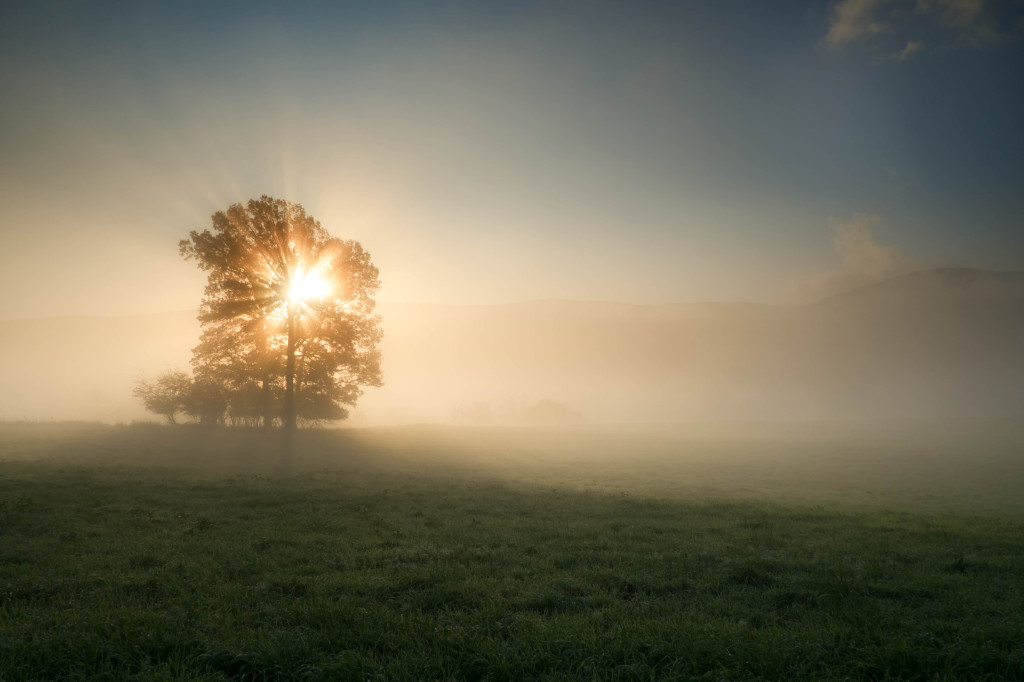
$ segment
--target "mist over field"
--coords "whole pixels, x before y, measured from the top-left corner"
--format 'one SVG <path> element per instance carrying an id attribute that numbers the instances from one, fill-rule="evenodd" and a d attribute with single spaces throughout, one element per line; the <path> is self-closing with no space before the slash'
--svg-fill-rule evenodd
<path id="1" fill-rule="evenodd" d="M 776 421 L 1014 417 L 1024 412 L 1024 274 L 963 269 L 941 269 L 911 273 L 802 305 L 776 306 L 741 303 L 702 303 L 650 306 L 608 302 L 554 300 L 488 305 L 379 304 L 384 330 L 383 354 L 384 388 L 368 388 L 347 423 L 359 426 L 416 423 L 457 423 L 475 425 L 683 424 L 706 421 Z M 123 421 L 150 419 L 130 393 L 134 380 L 174 368 L 186 369 L 200 330 L 194 312 L 128 317 L 0 320 L 0 369 L 7 389 L 0 396 L 0 419 Z"/>
<path id="2" fill-rule="evenodd" d="M 560 682 L 566 680 L 1021 682 L 1024 664 L 1024 0 L 324 1 L 3 0 L 0 16 L 0 681 L 93 680 Z"/>

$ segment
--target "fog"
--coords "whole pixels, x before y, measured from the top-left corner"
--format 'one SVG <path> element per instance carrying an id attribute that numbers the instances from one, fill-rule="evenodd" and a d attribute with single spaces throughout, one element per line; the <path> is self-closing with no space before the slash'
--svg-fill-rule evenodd
<path id="1" fill-rule="evenodd" d="M 907 274 L 802 305 L 776 306 L 741 303 L 706 303 L 651 306 L 589 301 L 540 301 L 495 305 L 435 305 L 385 302 L 379 305 L 385 336 L 382 349 L 385 387 L 368 389 L 344 425 L 363 426 L 418 423 L 563 426 L 629 424 L 691 424 L 720 421 L 793 421 L 1015 417 L 1024 412 L 1024 274 L 941 268 Z M 200 330 L 193 311 L 129 317 L 71 317 L 0 321 L 0 420 L 91 420 L 112 422 L 153 419 L 130 394 L 135 380 L 169 369 L 186 369 Z"/>

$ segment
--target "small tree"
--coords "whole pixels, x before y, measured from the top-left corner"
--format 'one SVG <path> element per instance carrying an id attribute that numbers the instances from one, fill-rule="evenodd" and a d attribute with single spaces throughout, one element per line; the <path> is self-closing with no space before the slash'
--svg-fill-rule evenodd
<path id="1" fill-rule="evenodd" d="M 176 414 L 185 410 L 192 390 L 192 378 L 184 371 L 170 371 L 157 376 L 154 380 L 141 379 L 137 381 L 133 391 L 133 396 L 141 400 L 147 410 L 163 416 L 169 424 L 176 424 Z"/>

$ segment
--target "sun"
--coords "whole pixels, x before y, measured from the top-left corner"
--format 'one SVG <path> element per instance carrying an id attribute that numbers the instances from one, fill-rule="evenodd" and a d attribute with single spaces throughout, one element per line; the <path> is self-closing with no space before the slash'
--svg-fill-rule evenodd
<path id="1" fill-rule="evenodd" d="M 296 271 L 288 291 L 288 298 L 291 303 L 308 302 L 327 298 L 331 292 L 330 284 L 316 269 L 308 272 L 301 270 Z"/>

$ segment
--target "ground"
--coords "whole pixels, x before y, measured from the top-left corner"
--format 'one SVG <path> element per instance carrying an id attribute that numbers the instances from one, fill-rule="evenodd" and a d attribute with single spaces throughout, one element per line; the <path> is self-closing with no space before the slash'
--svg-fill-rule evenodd
<path id="1" fill-rule="evenodd" d="M 953 435 L 804 428 L 725 438 L 704 432 L 685 435 L 420 428 L 300 433 L 292 469 L 278 470 L 275 437 L 256 431 L 211 431 L 189 427 L 5 424 L 0 433 L 0 679 L 678 679 L 683 680 L 1024 679 L 1024 517 L 1016 491 L 1022 481 L 1017 432 L 1005 425 L 983 425 L 984 439 L 965 427 Z M 987 447 L 966 467 L 953 451 L 972 441 Z"/>

